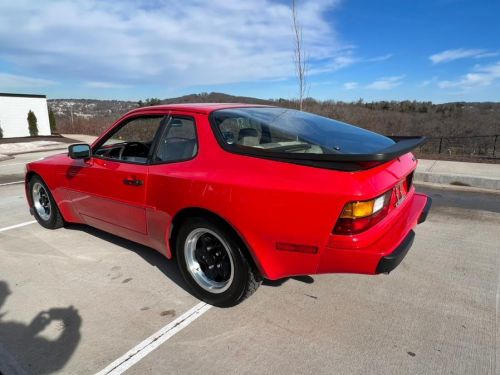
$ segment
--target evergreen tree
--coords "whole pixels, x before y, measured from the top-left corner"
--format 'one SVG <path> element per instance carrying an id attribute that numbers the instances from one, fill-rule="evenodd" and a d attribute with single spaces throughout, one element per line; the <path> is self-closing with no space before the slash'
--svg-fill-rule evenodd
<path id="1" fill-rule="evenodd" d="M 158 105 L 161 104 L 161 100 L 158 98 L 147 98 L 145 104 L 148 106 Z"/>
<path id="2" fill-rule="evenodd" d="M 30 110 L 28 114 L 27 120 L 28 122 L 30 136 L 38 136 L 37 118 L 36 117 L 34 113 Z"/>
<path id="3" fill-rule="evenodd" d="M 52 110 L 50 108 L 49 113 L 49 122 L 50 126 L 51 134 L 55 134 L 57 131 L 56 121 L 55 116 Z"/>

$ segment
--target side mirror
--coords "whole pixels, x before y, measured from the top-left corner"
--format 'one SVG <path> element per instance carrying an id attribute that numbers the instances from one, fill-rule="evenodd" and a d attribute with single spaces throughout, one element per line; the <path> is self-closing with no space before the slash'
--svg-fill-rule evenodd
<path id="1" fill-rule="evenodd" d="M 68 148 L 68 154 L 70 158 L 75 159 L 86 159 L 90 158 L 91 153 L 91 149 L 89 145 L 87 144 L 73 144 L 75 145 L 70 145 Z"/>

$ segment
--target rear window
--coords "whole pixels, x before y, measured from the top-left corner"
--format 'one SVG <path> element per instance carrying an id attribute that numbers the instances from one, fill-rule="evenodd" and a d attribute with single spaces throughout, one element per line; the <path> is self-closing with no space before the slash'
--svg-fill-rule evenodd
<path id="1" fill-rule="evenodd" d="M 378 134 L 338 121 L 301 111 L 274 107 L 246 107 L 218 110 L 212 113 L 212 123 L 215 128 L 218 137 L 223 146 L 235 152 L 249 150 L 253 153 L 260 152 L 267 154 L 272 153 L 323 154 L 365 154 L 377 152 L 394 144 L 393 140 Z"/>

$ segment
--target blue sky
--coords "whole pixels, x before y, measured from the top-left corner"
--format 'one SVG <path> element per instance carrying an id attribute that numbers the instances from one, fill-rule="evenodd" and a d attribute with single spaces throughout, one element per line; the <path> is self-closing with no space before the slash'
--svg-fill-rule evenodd
<path id="1" fill-rule="evenodd" d="M 297 96 L 297 86 L 294 74 L 290 2 L 282 0 L 185 0 L 181 1 L 143 0 L 106 1 L 102 0 L 17 0 L 0 3 L 0 92 L 43 93 L 52 98 L 143 99 L 147 97 L 172 97 L 192 93 L 215 91 L 264 98 L 293 98 Z M 435 102 L 464 101 L 500 101 L 500 2 L 492 0 L 387 0 L 373 1 L 351 0 L 297 0 L 299 17 L 303 31 L 305 48 L 309 60 L 308 95 L 317 99 L 352 100 L 427 100 Z"/>

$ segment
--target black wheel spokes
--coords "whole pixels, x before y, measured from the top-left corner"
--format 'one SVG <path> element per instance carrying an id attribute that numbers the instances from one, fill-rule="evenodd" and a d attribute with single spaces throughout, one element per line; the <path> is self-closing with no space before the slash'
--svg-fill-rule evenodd
<path id="1" fill-rule="evenodd" d="M 227 256 L 223 259 L 220 270 L 222 278 L 225 280 L 229 279 L 231 270 L 231 267 L 230 262 Z"/>
<path id="2" fill-rule="evenodd" d="M 39 218 L 45 222 L 50 219 L 52 209 L 51 208 L 51 204 L 50 200 L 49 195 L 45 187 L 41 183 L 37 182 L 33 184 L 31 193 L 32 195 L 34 208 Z"/>
<path id="3" fill-rule="evenodd" d="M 41 190 L 40 195 L 40 203 L 44 209 L 44 210 L 48 215 L 50 211 L 49 199 L 45 191 L 43 190 Z"/>
<path id="4" fill-rule="evenodd" d="M 221 243 L 214 237 L 209 234 L 204 234 L 199 240 L 196 247 L 195 257 L 199 264 L 201 269 L 208 278 L 217 282 L 224 282 L 230 279 L 231 267 L 229 258 Z"/>

